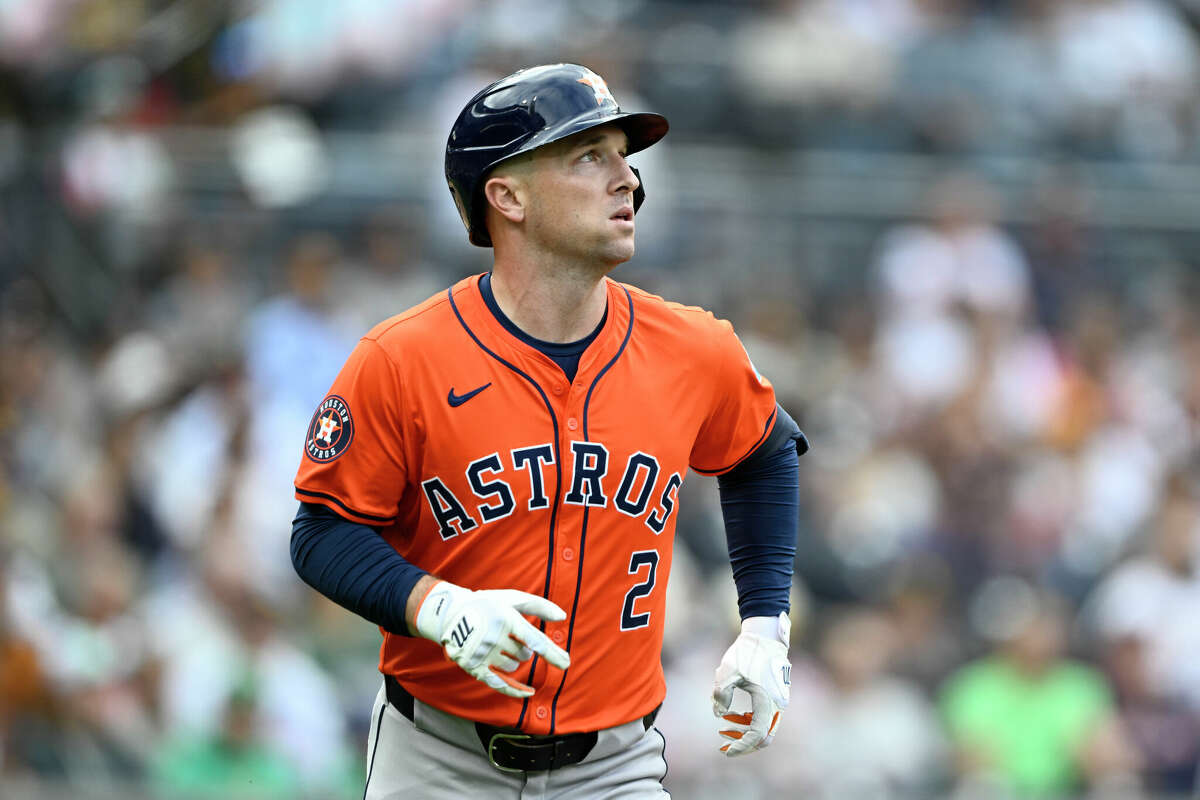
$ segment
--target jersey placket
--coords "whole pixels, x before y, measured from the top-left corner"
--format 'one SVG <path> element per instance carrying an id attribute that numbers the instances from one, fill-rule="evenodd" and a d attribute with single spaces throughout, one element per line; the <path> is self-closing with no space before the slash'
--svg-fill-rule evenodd
<path id="1" fill-rule="evenodd" d="M 579 375 L 573 384 L 560 374 L 553 382 L 550 390 L 560 418 L 559 450 L 564 460 L 563 484 L 554 541 L 550 574 L 550 598 L 567 612 L 567 618 L 560 622 L 547 623 L 546 632 L 557 645 L 569 650 L 571 643 L 580 587 L 583 536 L 588 508 L 567 501 L 572 489 L 572 474 L 576 455 L 572 449 L 572 442 L 584 441 L 582 421 L 588 386 Z M 543 684 L 531 701 L 529 728 L 553 732 L 555 703 L 567 678 L 568 669 Z"/>
<path id="2" fill-rule="evenodd" d="M 596 342 L 596 349 L 585 354 L 573 383 L 567 385 L 565 376 L 559 374 L 556 385 L 561 391 L 555 397 L 566 397 L 560 412 L 559 448 L 564 460 L 563 480 L 565 484 L 558 517 L 551 574 L 551 598 L 567 612 L 567 619 L 549 628 L 551 638 L 570 652 L 574 642 L 576 616 L 578 612 L 590 516 L 603 512 L 608 504 L 601 483 L 611 466 L 605 445 L 589 440 L 589 415 L 595 415 L 595 389 L 624 350 L 632 329 L 632 317 L 622 314 L 630 300 L 622 293 L 609 293 L 609 308 L 617 324 L 607 337 Z M 559 698 L 571 680 L 569 669 L 535 695 L 534 719 L 541 722 L 539 713 L 544 706 L 543 693 L 553 689 L 553 698 L 544 712 L 549 722 L 549 732 L 554 733 L 559 724 L 557 712 Z M 560 642 L 555 636 L 560 630 L 563 638 Z"/>

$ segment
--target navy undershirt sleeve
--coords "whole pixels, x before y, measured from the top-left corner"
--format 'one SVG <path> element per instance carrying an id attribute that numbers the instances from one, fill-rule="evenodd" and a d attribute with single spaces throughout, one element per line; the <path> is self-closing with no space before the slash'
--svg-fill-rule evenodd
<path id="1" fill-rule="evenodd" d="M 410 635 L 405 619 L 405 610 L 408 598 L 419 579 L 427 573 L 406 560 L 373 528 L 344 519 L 324 506 L 302 502 L 293 521 L 291 543 L 291 556 L 295 570 L 308 585 L 345 608 L 395 634 Z"/>
<path id="2" fill-rule="evenodd" d="M 769 437 L 753 454 L 732 470 L 718 477 L 722 513 L 741 618 L 756 616 L 775 616 L 790 609 L 790 597 L 799 521 L 799 485 L 798 456 L 808 450 L 807 439 L 783 408 L 778 406 L 776 422 Z"/>

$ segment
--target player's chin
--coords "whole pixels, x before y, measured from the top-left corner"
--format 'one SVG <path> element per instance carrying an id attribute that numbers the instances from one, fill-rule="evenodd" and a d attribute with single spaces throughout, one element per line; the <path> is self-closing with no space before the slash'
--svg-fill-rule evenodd
<path id="1" fill-rule="evenodd" d="M 627 231 L 623 231 L 619 234 L 609 238 L 604 249 L 609 257 L 607 260 L 619 263 L 630 260 L 635 252 L 635 239 L 631 224 Z"/>
<path id="2" fill-rule="evenodd" d="M 626 247 L 611 246 L 605 249 L 605 256 L 603 260 L 609 264 L 614 265 L 626 262 L 632 259 L 635 250 L 631 240 Z"/>

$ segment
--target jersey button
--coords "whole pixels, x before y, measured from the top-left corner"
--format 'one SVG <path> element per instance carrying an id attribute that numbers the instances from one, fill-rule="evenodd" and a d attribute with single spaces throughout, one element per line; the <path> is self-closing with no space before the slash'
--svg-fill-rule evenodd
<path id="1" fill-rule="evenodd" d="M 545 719 L 548 715 L 548 709 L 544 706 L 539 706 L 536 710 L 536 716 L 540 719 Z"/>
<path id="2" fill-rule="evenodd" d="M 568 547 L 563 549 L 562 556 L 565 561 L 572 561 L 575 555 L 573 549 Z"/>
<path id="3" fill-rule="evenodd" d="M 560 630 L 556 630 L 552 632 L 551 637 L 555 643 L 561 644 L 565 638 L 564 633 Z"/>
<path id="4" fill-rule="evenodd" d="M 554 385 L 552 388 L 552 392 L 556 395 L 561 395 L 565 388 L 561 385 Z"/>
<path id="5" fill-rule="evenodd" d="M 574 418 L 569 418 L 567 421 L 567 426 L 569 430 L 574 431 L 578 428 L 578 421 Z"/>

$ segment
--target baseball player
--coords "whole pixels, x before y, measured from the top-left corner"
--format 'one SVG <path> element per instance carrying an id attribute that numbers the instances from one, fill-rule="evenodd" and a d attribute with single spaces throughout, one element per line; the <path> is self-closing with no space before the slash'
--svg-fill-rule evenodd
<path id="1" fill-rule="evenodd" d="M 660 657 L 679 490 L 688 469 L 718 477 L 743 628 L 717 668 L 712 701 L 728 757 L 751 752 L 770 743 L 788 699 L 788 604 L 798 516 L 798 455 L 808 446 L 792 419 L 777 405 L 771 384 L 755 370 L 729 324 L 700 309 L 674 304 L 607 277 L 634 253 L 635 214 L 644 198 L 639 175 L 625 158 L 664 137 L 668 122 L 657 114 L 623 112 L 600 76 L 579 65 L 557 64 L 524 69 L 483 89 L 465 107 L 450 131 L 445 162 L 447 181 L 472 243 L 494 249 L 493 267 L 378 325 L 361 339 L 311 420 L 295 485 L 301 505 L 293 525 L 292 562 L 313 588 L 380 626 L 382 681 L 368 743 L 366 798 L 664 798 L 664 738 L 652 725 L 666 691 Z M 750 712 L 729 713 L 738 688 L 750 694 Z"/>

